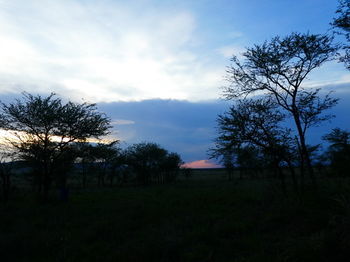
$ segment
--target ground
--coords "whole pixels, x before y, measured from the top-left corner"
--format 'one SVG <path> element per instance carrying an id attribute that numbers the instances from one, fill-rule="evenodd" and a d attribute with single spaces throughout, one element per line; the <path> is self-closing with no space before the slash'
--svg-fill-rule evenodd
<path id="1" fill-rule="evenodd" d="M 181 177 L 176 183 L 168 185 L 156 185 L 144 187 L 134 187 L 92 188 L 84 191 L 76 189 L 72 191 L 70 200 L 66 203 L 56 201 L 46 204 L 40 204 L 30 192 L 19 191 L 8 204 L 0 204 L 0 261 L 7 261 L 246 261 L 345 261 L 350 252 L 350 189 L 347 179 L 323 178 L 317 191 L 310 188 L 300 195 L 295 194 L 290 189 L 286 197 L 281 193 L 278 180 L 249 179 L 228 181 L 223 171 L 211 171 L 194 172 L 190 178 Z"/>

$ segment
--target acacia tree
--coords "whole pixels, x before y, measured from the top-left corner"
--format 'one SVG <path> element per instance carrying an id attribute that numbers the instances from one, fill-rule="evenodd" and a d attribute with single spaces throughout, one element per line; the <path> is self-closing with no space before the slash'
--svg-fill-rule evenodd
<path id="1" fill-rule="evenodd" d="M 94 164 L 95 159 L 94 152 L 94 148 L 90 143 L 86 142 L 77 142 L 79 143 L 75 143 L 75 145 L 77 153 L 77 157 L 76 161 L 80 164 L 81 184 L 83 188 L 85 188 L 87 184 L 88 180 L 88 173 L 91 171 Z"/>
<path id="2" fill-rule="evenodd" d="M 350 166 L 350 132 L 343 130 L 339 128 L 334 128 L 330 133 L 323 136 L 323 139 L 329 143 L 330 143 L 327 153 L 328 159 L 329 157 L 331 167 L 334 172 L 341 176 L 344 176 L 348 174 Z"/>
<path id="3" fill-rule="evenodd" d="M 313 70 L 319 67 L 328 61 L 333 60 L 338 48 L 332 44 L 333 38 L 326 35 L 320 35 L 291 33 L 289 36 L 282 38 L 277 36 L 261 45 L 256 45 L 246 50 L 243 54 L 243 63 L 235 56 L 231 59 L 232 63 L 228 68 L 227 73 L 227 77 L 229 84 L 224 90 L 224 96 L 228 99 L 235 99 L 252 95 L 264 95 L 272 100 L 294 120 L 300 151 L 300 159 L 301 167 L 307 166 L 309 174 L 314 181 L 310 157 L 307 147 L 306 138 L 306 132 L 312 126 L 317 126 L 321 122 L 332 117 L 328 115 L 323 115 L 324 111 L 332 107 L 337 103 L 337 99 L 333 99 L 329 95 L 323 96 L 319 95 L 320 89 L 314 89 L 303 87 L 303 82 Z"/>
<path id="4" fill-rule="evenodd" d="M 94 138 L 98 139 L 107 134 L 110 127 L 110 119 L 98 111 L 95 104 L 69 102 L 65 103 L 53 93 L 47 97 L 43 97 L 39 95 L 35 96 L 24 92 L 22 100 L 18 99 L 15 102 L 7 104 L 1 103 L 1 110 L 0 117 L 3 122 L 1 128 L 10 131 L 17 139 L 9 141 L 13 147 L 17 149 L 20 158 L 29 162 L 37 173 L 39 184 L 39 192 L 42 196 L 47 201 L 49 189 L 53 179 L 61 175 L 58 171 L 61 167 L 67 163 L 68 159 L 73 160 L 75 156 L 72 153 L 72 143 L 80 141 L 84 141 L 89 138 Z"/>
<path id="5" fill-rule="evenodd" d="M 130 146 L 126 151 L 126 157 L 128 165 L 132 167 L 136 174 L 138 182 L 144 185 L 151 183 L 153 177 L 157 183 L 164 183 L 165 181 L 170 182 L 175 179 L 176 174 L 179 169 L 182 162 L 180 156 L 176 153 L 170 153 L 165 149 L 161 147 L 155 143 L 140 143 Z"/>
<path id="6" fill-rule="evenodd" d="M 245 176 L 256 177 L 257 177 L 259 173 L 265 165 L 265 163 L 263 163 L 263 156 L 261 148 L 258 147 L 252 143 L 241 143 L 243 144 L 236 148 L 235 149 L 234 151 L 236 155 L 236 163 L 239 168 L 239 171 L 240 175 L 239 179 L 243 179 Z"/>
<path id="7" fill-rule="evenodd" d="M 343 35 L 348 43 L 342 45 L 342 49 L 346 52 L 345 53 L 344 55 L 340 57 L 340 61 L 345 63 L 346 67 L 350 70 L 350 44 L 349 46 L 350 38 L 350 0 L 339 0 L 339 6 L 336 12 L 337 16 L 333 21 L 331 24 L 335 30 L 339 29 L 341 30 L 336 32 L 342 35 Z"/>
<path id="8" fill-rule="evenodd" d="M 219 135 L 216 141 L 216 148 L 212 151 L 217 155 L 223 155 L 228 152 L 236 152 L 239 163 L 243 161 L 248 157 L 241 154 L 245 152 L 249 153 L 251 150 L 255 150 L 254 155 L 262 154 L 265 162 L 269 158 L 275 168 L 279 170 L 279 175 L 284 183 L 284 177 L 280 167 L 283 162 L 289 167 L 291 171 L 295 189 L 297 189 L 297 183 L 292 162 L 295 150 L 290 135 L 290 129 L 281 127 L 281 123 L 285 117 L 278 109 L 278 105 L 270 99 L 263 99 L 249 99 L 239 100 L 236 105 L 231 107 L 225 115 L 219 115 L 218 120 L 218 127 Z M 283 190 L 285 188 L 283 183 Z M 254 162 L 258 162 L 256 159 Z"/>
<path id="9" fill-rule="evenodd" d="M 183 162 L 179 154 L 172 152 L 171 153 L 167 153 L 166 157 L 163 160 L 160 166 L 160 173 L 158 176 L 158 183 L 173 182 L 176 178 L 178 174 L 180 167 Z"/>
<path id="10" fill-rule="evenodd" d="M 121 150 L 118 146 L 120 140 L 115 140 L 107 144 L 103 143 L 99 143 L 95 146 L 91 148 L 94 155 L 95 160 L 94 161 L 97 167 L 98 179 L 98 186 L 105 186 L 105 179 L 107 175 L 110 180 L 110 184 L 112 187 L 115 175 L 115 170 L 121 163 Z"/>
<path id="11" fill-rule="evenodd" d="M 228 151 L 222 153 L 220 157 L 221 161 L 221 162 L 225 168 L 228 175 L 228 180 L 231 181 L 232 179 L 235 166 L 235 156 L 232 150 L 226 150 Z"/>

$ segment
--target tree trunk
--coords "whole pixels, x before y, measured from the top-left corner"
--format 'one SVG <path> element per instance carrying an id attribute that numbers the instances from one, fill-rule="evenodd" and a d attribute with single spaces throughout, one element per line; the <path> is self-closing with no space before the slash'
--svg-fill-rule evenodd
<path id="1" fill-rule="evenodd" d="M 110 185 L 112 188 L 113 185 L 114 177 L 114 173 L 115 172 L 111 171 L 110 176 Z"/>
<path id="2" fill-rule="evenodd" d="M 298 182 L 296 175 L 295 170 L 293 166 L 289 160 L 286 161 L 289 169 L 290 170 L 293 184 L 293 188 L 296 193 L 300 192 L 299 191 L 299 187 Z"/>
<path id="3" fill-rule="evenodd" d="M 2 173 L 4 174 L 1 174 L 2 183 L 3 195 L 3 199 L 5 203 L 9 200 L 10 191 L 11 187 L 11 184 L 10 175 L 6 174 Z"/>
<path id="4" fill-rule="evenodd" d="M 284 195 L 287 195 L 287 191 L 286 187 L 285 178 L 284 174 L 281 168 L 278 164 L 277 162 L 276 165 L 276 166 L 278 170 L 278 174 L 279 178 L 280 178 L 282 191 Z"/>
<path id="5" fill-rule="evenodd" d="M 85 188 L 86 188 L 86 163 L 82 162 L 82 187 Z"/>
<path id="6" fill-rule="evenodd" d="M 232 179 L 232 170 L 230 169 L 227 170 L 228 176 L 228 181 L 231 181 Z"/>
<path id="7" fill-rule="evenodd" d="M 312 168 L 310 156 L 306 146 L 305 137 L 302 129 L 301 124 L 298 113 L 294 112 L 296 113 L 293 113 L 294 118 L 298 133 L 299 137 L 300 154 L 301 162 L 301 172 L 303 172 L 303 167 L 306 165 L 308 172 L 309 175 L 313 185 L 316 189 L 317 185 L 314 175 L 313 168 Z M 303 173 L 301 173 L 302 175 L 303 177 Z"/>
<path id="8" fill-rule="evenodd" d="M 60 191 L 59 194 L 60 194 L 59 197 L 60 201 L 67 202 L 69 198 L 69 189 L 67 187 L 67 174 L 63 173 L 65 174 L 62 174 L 61 183 L 59 190 Z"/>
<path id="9" fill-rule="evenodd" d="M 50 168 L 47 163 L 46 161 L 45 161 L 43 169 L 42 180 L 42 200 L 43 202 L 47 202 L 49 197 L 49 192 L 51 181 L 51 177 Z"/>
<path id="10" fill-rule="evenodd" d="M 42 200 L 43 202 L 47 202 L 49 198 L 49 191 L 50 183 L 49 179 L 48 174 L 44 174 L 43 181 L 42 196 Z"/>

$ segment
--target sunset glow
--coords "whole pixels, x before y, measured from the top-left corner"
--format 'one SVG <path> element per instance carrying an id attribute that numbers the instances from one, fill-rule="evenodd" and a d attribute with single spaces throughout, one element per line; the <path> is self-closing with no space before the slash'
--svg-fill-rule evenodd
<path id="1" fill-rule="evenodd" d="M 212 162 L 208 160 L 197 160 L 199 161 L 195 161 L 183 164 L 182 167 L 187 168 L 219 168 L 223 167 L 219 165 Z"/>

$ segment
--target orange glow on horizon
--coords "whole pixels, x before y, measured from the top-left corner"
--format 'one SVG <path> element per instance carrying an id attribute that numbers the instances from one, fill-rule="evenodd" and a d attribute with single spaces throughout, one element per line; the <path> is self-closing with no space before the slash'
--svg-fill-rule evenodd
<path id="1" fill-rule="evenodd" d="M 199 160 L 195 161 L 183 164 L 182 167 L 187 168 L 221 168 L 221 166 L 217 164 L 213 163 L 208 160 Z"/>

